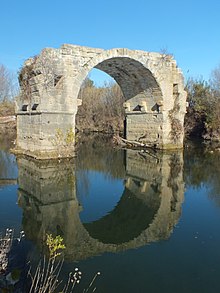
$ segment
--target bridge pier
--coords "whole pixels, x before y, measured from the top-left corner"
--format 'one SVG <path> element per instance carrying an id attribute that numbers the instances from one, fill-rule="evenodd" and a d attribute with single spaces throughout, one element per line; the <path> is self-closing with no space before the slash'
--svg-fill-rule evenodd
<path id="1" fill-rule="evenodd" d="M 19 153 L 23 153 L 31 156 L 37 158 L 43 159 L 70 156 L 74 156 L 75 133 L 74 129 L 75 123 L 75 114 L 71 113 L 47 112 L 48 113 L 41 112 L 39 113 L 17 113 L 17 142 L 18 146 L 16 151 Z"/>

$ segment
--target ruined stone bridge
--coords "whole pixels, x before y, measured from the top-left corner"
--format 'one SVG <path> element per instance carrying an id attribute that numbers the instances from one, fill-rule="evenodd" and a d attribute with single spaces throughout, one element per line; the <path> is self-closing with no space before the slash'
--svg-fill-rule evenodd
<path id="1" fill-rule="evenodd" d="M 126 99 L 124 104 L 126 115 L 126 138 L 132 140 L 140 140 L 141 136 L 144 142 L 162 149 L 183 147 L 183 125 L 186 108 L 186 94 L 184 87 L 183 76 L 174 59 L 169 55 L 136 50 L 120 49 L 107 50 L 64 44 L 58 49 L 46 48 L 36 57 L 28 59 L 21 70 L 19 78 L 21 93 L 17 100 L 16 106 L 17 120 L 17 149 L 21 152 L 36 156 L 37 154 L 42 156 L 56 154 L 63 155 L 65 150 L 74 150 L 75 118 L 78 108 L 82 102 L 77 96 L 84 79 L 93 68 L 99 69 L 110 75 L 119 85 Z"/>

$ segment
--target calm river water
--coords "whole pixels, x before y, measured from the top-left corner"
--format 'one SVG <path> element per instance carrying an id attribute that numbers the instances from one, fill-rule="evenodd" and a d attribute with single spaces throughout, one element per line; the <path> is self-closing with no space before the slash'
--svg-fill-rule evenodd
<path id="1" fill-rule="evenodd" d="M 97 292 L 118 293 L 130 292 L 171 293 L 216 293 L 220 291 L 220 152 L 208 152 L 201 145 L 191 145 L 182 152 L 148 153 L 140 151 L 114 149 L 107 139 L 95 137 L 95 139 L 85 138 L 79 143 L 78 157 L 70 162 L 63 161 L 57 162 L 52 161 L 40 162 L 21 157 L 16 158 L 8 152 L 7 145 L 1 145 L 0 156 L 0 230 L 4 231 L 7 227 L 15 229 L 15 236 L 24 229 L 28 248 L 25 257 L 36 263 L 42 249 L 46 233 L 58 234 L 62 236 L 66 245 L 65 258 L 62 274 L 63 280 L 76 266 L 83 272 L 82 281 L 76 292 L 82 292 L 97 271 L 102 272 L 96 282 Z"/>

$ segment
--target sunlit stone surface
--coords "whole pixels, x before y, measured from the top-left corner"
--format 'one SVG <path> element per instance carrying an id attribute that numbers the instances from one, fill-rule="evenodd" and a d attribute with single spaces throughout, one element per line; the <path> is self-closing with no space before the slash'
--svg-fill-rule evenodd
<path id="1" fill-rule="evenodd" d="M 65 143 L 65 137 L 70 129 L 75 132 L 75 116 L 82 101 L 78 99 L 78 94 L 83 81 L 93 68 L 97 68 L 105 72 L 115 79 L 123 91 L 126 101 L 124 105 L 126 113 L 126 137 L 130 140 L 139 140 L 156 147 L 165 149 L 174 148 L 182 148 L 183 142 L 183 125 L 186 108 L 186 93 L 184 89 L 183 76 L 174 59 L 169 55 L 135 50 L 121 49 L 105 50 L 66 44 L 57 49 L 44 49 L 38 57 L 26 60 L 20 75 L 21 93 L 17 100 L 16 110 L 17 114 L 17 151 L 23 152 L 36 157 L 65 156 L 65 151 L 70 154 L 74 149 L 74 138 L 71 144 Z M 62 133 L 62 145 L 56 132 Z"/>

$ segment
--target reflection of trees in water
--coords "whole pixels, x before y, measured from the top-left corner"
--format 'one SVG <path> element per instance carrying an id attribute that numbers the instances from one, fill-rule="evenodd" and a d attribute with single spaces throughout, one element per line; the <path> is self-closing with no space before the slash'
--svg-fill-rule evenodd
<path id="1" fill-rule="evenodd" d="M 213 199 L 216 203 L 216 204 L 220 206 L 220 179 L 219 181 L 220 175 L 220 155 L 219 151 L 210 152 L 203 147 L 193 147 L 185 150 L 184 157 L 184 179 L 187 187 L 200 188 L 205 185 L 209 188 L 209 197 Z"/>
<path id="2" fill-rule="evenodd" d="M 17 178 L 17 172 L 16 161 L 14 156 L 4 151 L 1 151 L 0 149 L 0 179 L 13 179 Z"/>
<path id="3" fill-rule="evenodd" d="M 7 133 L 7 135 L 0 134 L 0 149 L 5 151 L 7 152 L 11 149 L 9 148 L 13 148 L 13 143 L 16 138 L 16 132 L 11 132 L 13 133 L 8 132 L 10 133 Z"/>
<path id="4" fill-rule="evenodd" d="M 95 171 L 103 173 L 106 179 L 110 180 L 113 179 L 122 179 L 125 177 L 124 154 L 124 150 L 114 149 L 109 136 L 91 135 L 87 135 L 89 136 L 84 136 L 79 139 L 79 147 L 76 160 L 77 191 L 79 187 L 83 194 L 88 194 L 90 186 L 89 171 Z"/>
<path id="5" fill-rule="evenodd" d="M 174 153 L 170 155 L 170 164 L 169 162 L 170 169 L 170 173 L 167 184 L 168 187 L 172 188 L 172 192 L 173 196 L 171 203 L 171 210 L 175 210 L 177 201 L 178 201 L 178 194 L 179 188 L 178 183 L 176 180 L 182 170 L 182 166 L 183 167 L 179 157 L 178 153 Z"/>
<path id="6" fill-rule="evenodd" d="M 76 171 L 76 176 L 77 180 L 76 185 L 76 194 L 78 195 L 79 193 L 84 195 L 88 195 L 89 193 L 90 185 L 90 181 L 89 174 L 88 170 L 81 170 L 81 169 Z"/>
<path id="7" fill-rule="evenodd" d="M 78 151 L 77 156 L 76 162 L 77 170 L 92 170 L 96 171 L 105 172 L 106 176 L 110 179 L 120 178 L 120 179 L 124 178 L 125 174 L 125 167 L 123 163 L 124 159 L 124 151 L 122 150 L 114 149 L 112 144 L 110 138 L 106 136 L 87 136 L 80 139 L 79 142 L 80 146 Z"/>

